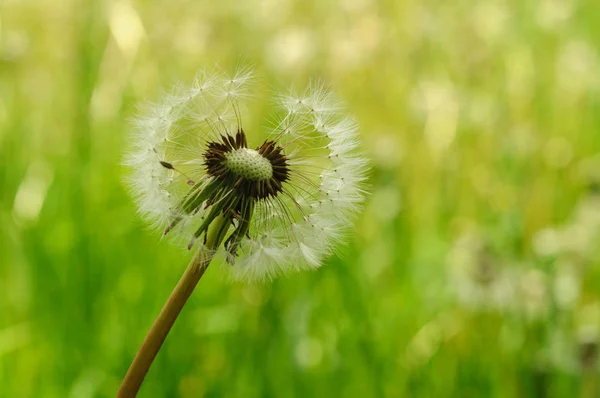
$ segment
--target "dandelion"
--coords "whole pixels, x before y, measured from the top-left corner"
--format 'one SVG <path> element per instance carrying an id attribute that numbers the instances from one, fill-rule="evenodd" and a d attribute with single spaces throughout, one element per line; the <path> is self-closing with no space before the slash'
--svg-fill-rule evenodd
<path id="1" fill-rule="evenodd" d="M 190 87 L 178 87 L 157 104 L 148 105 L 135 122 L 136 128 L 132 138 L 133 149 L 126 159 L 133 170 L 130 180 L 140 213 L 167 235 L 197 252 L 142 346 L 122 386 L 120 396 L 133 396 L 176 317 L 215 254 L 223 251 L 231 279 L 251 282 L 269 280 L 281 274 L 320 267 L 324 258 L 332 253 L 350 227 L 364 197 L 362 185 L 367 167 L 366 161 L 359 151 L 358 127 L 355 121 L 343 113 L 343 105 L 321 84 L 312 84 L 302 93 L 291 92 L 277 97 L 277 106 L 271 126 L 265 133 L 245 130 L 243 121 L 244 103 L 251 97 L 249 87 L 253 77 L 251 69 L 241 69 L 232 76 L 219 72 L 200 72 Z"/>
<path id="2" fill-rule="evenodd" d="M 468 233 L 459 237 L 454 243 L 447 257 L 447 264 L 453 292 L 458 302 L 468 310 L 477 311 L 497 311 L 501 312 L 512 306 L 514 299 L 513 272 L 509 268 L 504 260 L 495 255 L 483 237 L 476 233 Z"/>
<path id="3" fill-rule="evenodd" d="M 553 327 L 550 336 L 548 349 L 552 363 L 557 369 L 571 373 L 577 373 L 583 375 L 585 384 L 590 377 L 593 381 L 600 370 L 599 352 L 600 342 L 600 304 L 596 299 L 586 304 L 560 314 L 563 320 Z"/>

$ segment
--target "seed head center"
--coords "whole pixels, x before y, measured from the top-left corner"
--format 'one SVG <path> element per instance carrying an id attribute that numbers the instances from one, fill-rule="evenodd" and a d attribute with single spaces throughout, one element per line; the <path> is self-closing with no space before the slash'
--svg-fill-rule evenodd
<path id="1" fill-rule="evenodd" d="M 273 175 L 273 167 L 270 161 L 255 150 L 247 148 L 240 148 L 227 152 L 225 155 L 225 159 L 223 163 L 233 174 L 244 179 L 257 181 L 270 179 Z"/>

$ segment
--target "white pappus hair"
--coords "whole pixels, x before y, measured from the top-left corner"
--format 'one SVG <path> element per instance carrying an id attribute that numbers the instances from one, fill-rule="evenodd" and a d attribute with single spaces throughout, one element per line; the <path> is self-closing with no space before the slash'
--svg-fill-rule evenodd
<path id="1" fill-rule="evenodd" d="M 330 255 L 351 227 L 365 197 L 364 185 L 368 164 L 361 152 L 357 122 L 344 112 L 344 107 L 323 84 L 313 83 L 302 93 L 292 92 L 278 96 L 271 129 L 263 134 L 243 131 L 242 104 L 251 98 L 249 87 L 252 80 L 252 70 L 245 68 L 230 76 L 220 71 L 200 71 L 190 87 L 178 86 L 158 103 L 144 106 L 135 122 L 131 140 L 132 148 L 125 161 L 132 169 L 130 184 L 141 214 L 154 225 L 193 244 L 202 244 L 203 229 L 198 226 L 211 222 L 211 210 L 231 213 L 232 237 L 225 245 L 231 277 L 236 280 L 259 281 L 300 270 L 318 268 L 326 256 Z M 267 169 L 259 172 L 254 159 L 261 156 L 268 160 Z M 201 192 L 218 192 L 213 196 Z"/>

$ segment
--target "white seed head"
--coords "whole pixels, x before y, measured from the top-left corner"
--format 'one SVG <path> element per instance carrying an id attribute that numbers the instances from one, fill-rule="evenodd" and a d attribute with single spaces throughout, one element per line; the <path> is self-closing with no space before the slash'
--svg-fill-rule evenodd
<path id="1" fill-rule="evenodd" d="M 229 152 L 225 154 L 225 160 L 224 165 L 236 176 L 250 180 L 269 180 L 273 175 L 273 167 L 268 159 L 264 157 L 255 150 L 247 148 L 241 148 Z"/>
<path id="2" fill-rule="evenodd" d="M 218 72 L 200 72 L 190 87 L 179 86 L 157 104 L 149 105 L 140 111 L 131 140 L 132 148 L 126 159 L 132 169 L 130 185 L 137 201 L 140 213 L 170 236 L 179 237 L 187 244 L 202 244 L 206 228 L 218 213 L 232 219 L 223 247 L 226 253 L 231 277 L 236 280 L 259 281 L 300 270 L 318 268 L 325 257 L 331 254 L 349 229 L 364 200 L 364 182 L 368 164 L 359 151 L 360 143 L 357 125 L 353 118 L 344 113 L 344 107 L 322 84 L 311 84 L 304 92 L 279 95 L 272 126 L 268 131 L 243 131 L 243 105 L 250 97 L 251 70 L 243 69 L 231 76 Z"/>

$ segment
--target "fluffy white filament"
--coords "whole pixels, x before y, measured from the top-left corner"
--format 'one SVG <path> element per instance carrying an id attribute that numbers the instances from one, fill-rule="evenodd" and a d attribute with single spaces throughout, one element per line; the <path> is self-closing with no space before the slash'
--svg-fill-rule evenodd
<path id="1" fill-rule="evenodd" d="M 360 144 L 357 125 L 331 93 L 320 84 L 313 84 L 303 93 L 291 93 L 279 96 L 272 129 L 265 133 L 246 131 L 249 148 L 257 148 L 266 139 L 274 140 L 284 148 L 290 172 L 290 180 L 284 183 L 284 190 L 274 198 L 257 201 L 249 232 L 242 240 L 236 262 L 229 267 L 232 278 L 237 280 L 258 281 L 301 270 L 318 268 L 326 256 L 331 254 L 351 226 L 364 198 L 363 184 L 368 163 L 358 151 Z M 202 156 L 207 144 L 224 134 L 235 134 L 243 125 L 242 104 L 250 98 L 248 87 L 252 79 L 252 71 L 244 68 L 231 76 L 218 72 L 200 72 L 191 87 L 178 87 L 158 103 L 145 106 L 136 120 L 131 140 L 133 148 L 127 157 L 127 164 L 133 168 L 130 183 L 141 214 L 155 225 L 164 229 L 176 216 L 182 220 L 171 233 L 187 242 L 210 209 L 203 204 L 196 213 L 184 214 L 180 205 L 185 194 L 195 184 L 206 185 L 212 177 L 207 175 Z M 168 162 L 173 168 L 164 167 L 160 162 Z"/>

